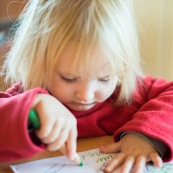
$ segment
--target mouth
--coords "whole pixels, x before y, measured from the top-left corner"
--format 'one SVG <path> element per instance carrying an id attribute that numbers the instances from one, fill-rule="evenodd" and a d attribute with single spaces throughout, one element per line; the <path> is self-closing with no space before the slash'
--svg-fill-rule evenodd
<path id="1" fill-rule="evenodd" d="M 70 105 L 67 105 L 70 107 L 75 110 L 80 111 L 88 110 L 95 106 L 96 104 L 96 102 L 90 103 L 84 103 L 74 102 Z"/>
<path id="2" fill-rule="evenodd" d="M 76 102 L 73 102 L 73 104 L 77 105 L 81 105 L 85 106 L 97 104 L 95 102 L 89 103 Z"/>

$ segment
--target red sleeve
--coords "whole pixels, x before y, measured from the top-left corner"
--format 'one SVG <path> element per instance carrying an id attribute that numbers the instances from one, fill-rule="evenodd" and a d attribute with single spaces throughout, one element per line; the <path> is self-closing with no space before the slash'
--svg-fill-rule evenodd
<path id="1" fill-rule="evenodd" d="M 40 88 L 36 88 L 22 93 L 19 93 L 18 91 L 20 87 L 17 87 L 20 85 L 16 85 L 11 88 L 12 89 L 7 90 L 7 92 L 1 92 L 0 95 L 0 149 L 0 162 L 8 162 L 23 158 L 27 158 L 32 156 L 37 153 L 41 152 L 45 149 L 42 145 L 38 146 L 32 142 L 32 141 L 28 132 L 28 114 L 33 100 L 38 93 L 47 93 L 46 91 Z"/>
<path id="2" fill-rule="evenodd" d="M 133 108 L 135 106 L 137 111 L 134 114 L 131 120 L 124 125 L 114 133 L 114 137 L 116 141 L 120 137 L 118 136 L 124 132 L 131 131 L 133 131 L 138 132 L 144 134 L 153 138 L 154 139 L 159 140 L 166 144 L 169 149 L 164 158 L 163 157 L 164 161 L 169 161 L 173 159 L 173 82 L 166 82 L 165 80 L 161 79 L 153 79 L 150 77 L 148 77 L 144 79 L 143 84 L 137 87 L 137 88 L 132 104 Z"/>

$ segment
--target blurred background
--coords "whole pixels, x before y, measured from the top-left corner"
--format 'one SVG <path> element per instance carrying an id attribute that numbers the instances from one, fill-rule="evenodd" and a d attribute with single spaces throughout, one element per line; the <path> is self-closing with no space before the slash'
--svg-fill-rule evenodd
<path id="1" fill-rule="evenodd" d="M 141 50 L 142 64 L 145 74 L 149 74 L 155 77 L 162 77 L 168 80 L 173 80 L 173 0 L 134 0 L 135 7 L 137 18 L 137 22 L 139 26 L 139 34 L 141 46 Z M 9 31 L 10 26 L 11 26 L 21 12 L 23 8 L 27 2 L 27 0 L 14 0 L 16 1 L 8 0 L 0 0 L 0 63 L 2 63 L 2 58 L 9 49 L 7 42 L 10 36 Z M 6 86 L 0 83 L 0 89 L 5 91 Z"/>
<path id="2" fill-rule="evenodd" d="M 146 74 L 150 74 L 155 77 L 162 77 L 168 80 L 173 80 L 173 0 L 134 0 L 136 11 L 137 17 L 137 21 L 139 25 L 140 35 L 141 49 L 141 53 L 143 64 L 144 70 Z"/>

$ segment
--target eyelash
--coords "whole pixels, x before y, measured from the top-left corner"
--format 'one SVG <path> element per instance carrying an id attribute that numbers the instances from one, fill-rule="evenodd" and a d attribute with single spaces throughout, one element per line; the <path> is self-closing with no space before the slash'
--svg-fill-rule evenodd
<path id="1" fill-rule="evenodd" d="M 107 83 L 111 80 L 109 79 L 98 79 L 98 81 L 99 81 L 106 84 Z"/>
<path id="2" fill-rule="evenodd" d="M 61 75 L 61 80 L 67 83 L 68 84 L 73 83 L 77 81 L 77 78 L 69 79 L 62 76 Z M 98 79 L 98 81 L 104 83 L 105 84 L 109 82 L 111 80 L 109 79 Z"/>
<path id="3" fill-rule="evenodd" d="M 77 78 L 70 79 L 64 78 L 66 77 L 61 76 L 61 80 L 67 83 L 68 84 L 73 83 L 78 80 L 77 79 Z"/>

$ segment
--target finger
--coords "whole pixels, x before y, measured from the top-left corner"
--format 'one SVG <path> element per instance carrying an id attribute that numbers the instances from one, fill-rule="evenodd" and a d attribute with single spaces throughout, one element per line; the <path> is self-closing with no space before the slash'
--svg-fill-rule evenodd
<path id="1" fill-rule="evenodd" d="M 121 147 L 120 142 L 115 142 L 117 143 L 113 143 L 109 145 L 105 146 L 99 148 L 101 152 L 106 153 L 110 153 L 119 152 L 120 150 L 120 145 Z"/>
<path id="2" fill-rule="evenodd" d="M 46 121 L 42 122 L 41 123 L 41 128 L 40 129 L 36 131 L 37 136 L 42 140 L 44 140 L 48 135 L 49 137 L 49 135 L 51 132 L 53 128 L 54 124 L 54 123 L 55 122 L 51 121 L 44 122 Z"/>
<path id="3" fill-rule="evenodd" d="M 155 166 L 161 168 L 163 163 L 162 159 L 159 155 L 158 153 L 154 152 L 155 153 L 151 153 L 149 157 L 150 157 L 150 158 L 153 162 Z"/>
<path id="4" fill-rule="evenodd" d="M 77 133 L 77 130 L 76 129 L 71 131 L 70 132 L 70 133 L 67 140 L 66 144 L 67 148 L 67 155 L 69 159 L 74 160 L 75 158 L 76 150 L 77 146 L 76 148 Z"/>
<path id="5" fill-rule="evenodd" d="M 135 168 L 134 173 L 143 173 L 144 168 L 146 163 L 146 157 L 144 156 L 138 156 L 136 160 Z"/>
<path id="6" fill-rule="evenodd" d="M 47 144 L 50 143 L 51 143 L 57 139 L 60 133 L 61 129 L 57 124 L 55 124 L 51 131 L 49 135 L 43 139 L 42 138 L 42 142 Z"/>
<path id="7" fill-rule="evenodd" d="M 126 156 L 124 153 L 117 153 L 115 157 L 106 165 L 104 171 L 107 172 L 111 172 L 123 164 L 124 161 Z"/>
<path id="8" fill-rule="evenodd" d="M 62 145 L 59 149 L 62 154 L 67 155 L 67 148 L 65 143 L 64 145 Z"/>
<path id="9" fill-rule="evenodd" d="M 48 150 L 52 151 L 57 150 L 63 145 L 64 145 L 68 137 L 69 130 L 64 128 L 63 128 L 60 133 L 56 140 L 49 144 L 48 143 L 47 149 L 48 147 Z"/>
<path id="10" fill-rule="evenodd" d="M 123 165 L 121 169 L 121 172 L 125 173 L 129 173 L 133 166 L 135 161 L 135 158 L 133 156 L 129 156 L 125 159 L 125 163 L 124 161 Z"/>

